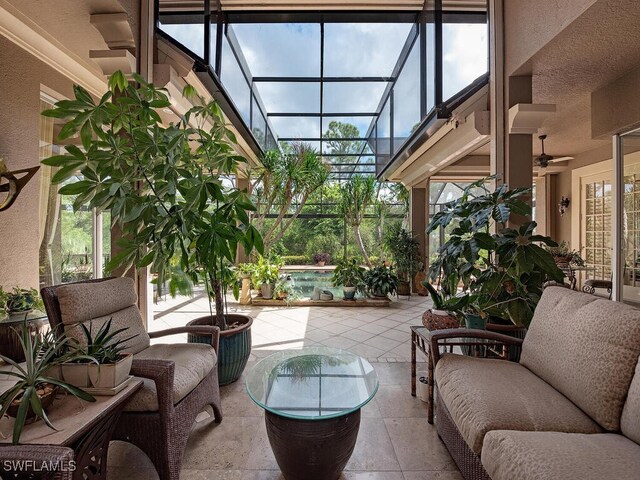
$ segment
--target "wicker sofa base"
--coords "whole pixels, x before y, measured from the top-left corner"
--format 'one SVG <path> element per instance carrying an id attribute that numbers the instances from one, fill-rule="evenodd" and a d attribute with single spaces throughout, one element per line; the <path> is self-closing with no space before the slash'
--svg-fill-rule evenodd
<path id="1" fill-rule="evenodd" d="M 222 420 L 222 414 L 218 380 L 217 365 L 211 371 L 190 394 L 177 404 L 172 412 L 127 412 L 123 412 L 119 421 L 113 440 L 121 440 L 134 444 L 148 456 L 156 468 L 160 480 L 176 480 L 180 479 L 180 473 L 184 452 L 192 426 L 198 414 L 209 405 L 213 408 L 216 424 Z"/>
<path id="2" fill-rule="evenodd" d="M 436 391 L 435 400 L 435 416 L 434 421 L 438 434 L 450 453 L 465 480 L 491 480 L 481 463 L 480 457 L 473 452 L 469 447 L 458 430 L 448 410 L 439 396 Z"/>

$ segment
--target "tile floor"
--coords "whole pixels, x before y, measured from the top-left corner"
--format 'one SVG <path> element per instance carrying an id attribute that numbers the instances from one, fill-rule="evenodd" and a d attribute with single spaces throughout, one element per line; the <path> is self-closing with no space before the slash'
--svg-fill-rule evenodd
<path id="1" fill-rule="evenodd" d="M 245 307 L 230 302 L 228 311 L 246 313 L 254 317 L 252 354 L 247 370 L 260 359 L 278 350 L 314 345 L 324 345 L 348 350 L 366 358 L 371 362 L 379 375 L 380 388 L 374 400 L 365 406 L 355 450 L 342 476 L 343 480 L 457 480 L 462 478 L 434 428 L 427 423 L 425 404 L 410 395 L 410 342 L 409 326 L 420 324 L 421 315 L 428 305 L 426 298 L 413 296 L 408 302 L 405 297 L 385 308 L 283 307 Z M 216 426 L 207 414 L 203 414 L 192 430 L 184 459 L 182 479 L 248 480 L 271 480 L 282 479 L 267 439 L 262 410 L 253 403 L 245 392 L 243 378 L 232 385 L 221 388 L 224 416 L 223 422 Z M 138 480 L 156 479 L 157 475 L 150 462 L 139 450 L 125 443 L 115 441 L 109 452 L 109 480 L 121 479 Z M 206 297 L 191 299 L 180 298 L 165 301 L 157 306 L 156 318 L 149 330 L 158 330 L 185 324 L 188 320 L 209 313 Z M 169 341 L 183 341 L 179 335 Z M 426 369 L 423 363 L 418 365 L 418 370 Z"/>

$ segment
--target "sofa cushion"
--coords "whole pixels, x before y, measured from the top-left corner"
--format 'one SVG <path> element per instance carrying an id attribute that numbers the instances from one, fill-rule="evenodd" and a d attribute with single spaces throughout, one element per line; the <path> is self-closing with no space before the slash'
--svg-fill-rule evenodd
<path id="1" fill-rule="evenodd" d="M 520 364 L 496 359 L 483 359 L 446 353 L 436 365 L 435 376 L 438 392 L 462 436 L 471 449 L 477 454 L 481 451 L 485 434 L 490 431 L 507 429 L 535 431 L 550 431 L 593 433 L 602 432 L 601 428 L 569 400 Z"/>
<path id="2" fill-rule="evenodd" d="M 640 353 L 640 310 L 624 304 L 558 287 L 548 287 L 544 292 L 536 310 L 522 348 L 521 363 L 568 398 L 607 430 L 616 431 L 620 430 L 620 418 L 627 393 Z"/>
<path id="3" fill-rule="evenodd" d="M 140 353 L 134 355 L 134 360 L 149 359 L 172 360 L 175 364 L 174 371 L 173 400 L 174 405 L 178 403 L 185 397 L 216 367 L 217 357 L 214 349 L 208 344 L 155 344 Z M 142 387 L 128 403 L 125 407 L 125 411 L 141 412 L 158 410 L 158 404 L 155 384 L 152 380 L 144 378 Z"/>
<path id="4" fill-rule="evenodd" d="M 601 480 L 605 479 L 626 480 L 637 480 L 640 476 L 640 446 L 621 435 L 615 434 L 585 434 L 546 432 L 523 432 L 498 430 L 490 432 L 485 436 L 485 444 L 481 456 L 482 464 L 492 480 Z"/>
<path id="5" fill-rule="evenodd" d="M 149 346 L 150 339 L 137 306 L 137 296 L 133 279 L 121 277 L 100 282 L 72 284 L 59 286 L 56 290 L 66 335 L 76 340 L 82 345 L 86 345 L 85 336 L 79 324 L 82 323 L 91 328 L 94 334 L 110 319 L 112 319 L 111 331 L 127 327 L 127 330 L 118 334 L 116 338 L 125 338 L 136 336 L 127 342 L 125 352 L 136 354 Z"/>
<path id="6" fill-rule="evenodd" d="M 621 429 L 622 433 L 640 445 L 640 361 L 636 367 L 635 375 L 634 375 L 623 410 L 621 418 Z"/>

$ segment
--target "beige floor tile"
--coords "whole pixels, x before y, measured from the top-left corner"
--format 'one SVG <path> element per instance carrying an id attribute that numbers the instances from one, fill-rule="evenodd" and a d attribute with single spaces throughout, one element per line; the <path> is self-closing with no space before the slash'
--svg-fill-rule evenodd
<path id="1" fill-rule="evenodd" d="M 403 471 L 424 470 L 455 470 L 455 465 L 444 445 L 438 437 L 434 426 L 428 424 L 426 418 L 385 418 L 384 422 L 394 447 L 397 459 Z"/>
<path id="2" fill-rule="evenodd" d="M 345 350 L 349 350 L 351 346 L 352 347 L 358 343 L 354 340 L 347 338 L 343 336 L 334 336 L 321 341 L 320 343 L 329 347 L 334 348 Z"/>
<path id="3" fill-rule="evenodd" d="M 427 417 L 427 412 L 426 405 L 416 397 L 412 397 L 410 393 L 410 388 L 408 384 L 406 385 L 382 385 L 380 386 L 375 398 L 381 414 L 383 418 L 410 418 Z"/>
<path id="4" fill-rule="evenodd" d="M 380 472 L 367 472 L 345 471 L 342 475 L 339 480 L 404 480 L 403 473 L 398 471 Z"/>
<path id="5" fill-rule="evenodd" d="M 405 326 L 400 330 L 393 329 L 389 329 L 380 333 L 381 336 L 395 340 L 401 342 L 410 341 L 411 334 L 409 328 Z"/>
<path id="6" fill-rule="evenodd" d="M 341 334 L 343 336 L 357 341 L 358 342 L 363 342 L 368 339 L 374 336 L 374 333 L 364 331 L 359 328 L 354 328 L 354 329 L 346 331 Z"/>
<path id="7" fill-rule="evenodd" d="M 459 471 L 404 471 L 403 474 L 405 480 L 463 480 L 463 478 Z"/>
<path id="8" fill-rule="evenodd" d="M 400 342 L 380 335 L 376 335 L 364 341 L 363 343 L 377 348 L 385 352 L 392 350 L 400 344 Z"/>
<path id="9" fill-rule="evenodd" d="M 321 328 L 327 331 L 331 332 L 335 334 L 340 334 L 344 332 L 352 329 L 352 327 L 338 323 L 333 323 L 335 324 L 330 324 L 323 327 Z"/>
<path id="10" fill-rule="evenodd" d="M 377 348 L 363 343 L 361 344 L 357 344 L 349 348 L 349 351 L 355 354 L 368 359 L 376 359 L 381 356 L 384 352 Z"/>
<path id="11" fill-rule="evenodd" d="M 400 467 L 395 454 L 393 446 L 384 424 L 380 419 L 372 418 L 361 418 L 360 428 L 355 448 L 351 458 L 346 466 L 346 470 L 389 471 L 399 471 Z"/>
<path id="12" fill-rule="evenodd" d="M 183 469 L 180 476 L 180 480 L 243 480 L 243 471 L 239 470 L 205 470 Z M 122 477 L 123 479 L 128 477 Z"/>
<path id="13" fill-rule="evenodd" d="M 361 330 L 375 334 L 379 334 L 384 331 L 388 330 L 388 328 L 383 326 L 374 324 L 372 323 L 368 323 L 358 328 L 361 329 Z"/>

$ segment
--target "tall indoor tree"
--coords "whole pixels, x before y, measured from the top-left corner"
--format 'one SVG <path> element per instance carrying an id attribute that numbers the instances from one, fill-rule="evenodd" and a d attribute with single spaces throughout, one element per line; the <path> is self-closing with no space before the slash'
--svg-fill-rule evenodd
<path id="1" fill-rule="evenodd" d="M 215 102 L 206 102 L 195 94 L 195 89 L 187 87 L 184 93 L 195 105 L 174 123 L 166 125 L 156 110 L 172 106 L 166 92 L 134 75 L 137 86 L 129 82 L 120 71 L 109 78 L 109 91 L 97 101 L 82 87 L 74 86 L 75 99 L 60 101 L 43 115 L 67 120 L 59 135 L 60 141 L 78 134 L 83 148 L 72 144 L 66 146 L 66 153 L 45 159 L 42 163 L 59 168 L 51 180 L 55 183 L 67 182 L 58 192 L 65 195 L 76 195 L 74 210 L 86 205 L 99 211 L 110 210 L 113 223 L 119 226 L 123 234 L 118 243 L 121 250 L 106 266 L 107 270 L 151 267 L 162 283 L 171 276 L 173 261 L 195 283 L 204 283 L 217 311 L 211 322 L 223 329 L 227 328 L 224 300 L 226 265 L 234 261 L 237 247 L 242 244 L 246 251 L 263 249 L 260 233 L 250 223 L 249 214 L 255 207 L 246 193 L 225 185 L 223 178 L 234 174 L 246 160 L 234 152 L 235 136 L 226 126 L 222 111 Z"/>
<path id="2" fill-rule="evenodd" d="M 339 210 L 347 225 L 352 228 L 357 243 L 366 264 L 371 268 L 372 265 L 363 240 L 360 229 L 362 222 L 369 207 L 375 204 L 378 194 L 379 186 L 374 177 L 370 176 L 354 175 L 347 181 L 341 185 L 341 197 L 339 206 Z"/>
<path id="3" fill-rule="evenodd" d="M 265 247 L 267 251 L 280 240 L 302 211 L 309 197 L 327 181 L 329 176 L 329 169 L 315 150 L 305 143 L 295 143 L 291 145 L 283 145 L 283 149 L 269 151 L 263 157 L 261 166 L 250 172 L 250 176 L 254 178 L 251 184 L 250 189 L 258 210 L 253 219 L 253 226 L 262 232 Z M 273 214 L 277 215 L 272 222 L 267 222 L 268 217 Z"/>

